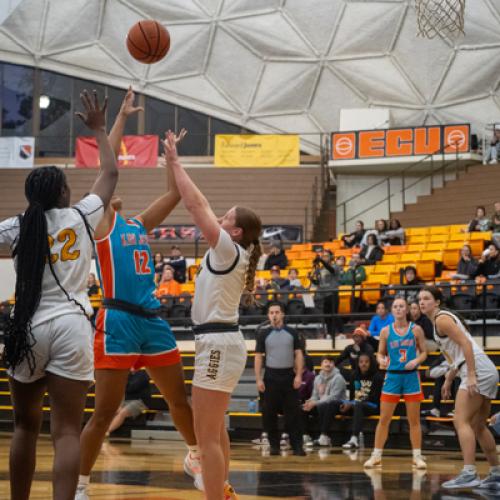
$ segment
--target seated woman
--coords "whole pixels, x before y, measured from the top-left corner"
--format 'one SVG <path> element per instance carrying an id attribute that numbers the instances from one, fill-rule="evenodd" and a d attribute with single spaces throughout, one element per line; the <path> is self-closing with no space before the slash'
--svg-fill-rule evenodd
<path id="1" fill-rule="evenodd" d="M 472 250 L 469 244 L 465 244 L 460 251 L 460 259 L 457 266 L 457 273 L 451 277 L 455 279 L 468 280 L 472 280 L 478 268 L 478 262 L 472 255 Z"/>
<path id="2" fill-rule="evenodd" d="M 475 217 L 469 222 L 468 232 L 482 232 L 489 231 L 492 226 L 490 219 L 486 215 L 486 211 L 484 206 L 476 206 L 476 212 Z"/>
<path id="3" fill-rule="evenodd" d="M 401 225 L 400 221 L 396 219 L 391 219 L 389 225 L 389 229 L 380 235 L 380 239 L 384 245 L 404 245 L 405 239 L 405 232 Z"/>
<path id="4" fill-rule="evenodd" d="M 166 265 L 163 271 L 160 283 L 156 292 L 157 297 L 168 296 L 176 296 L 180 295 L 182 291 L 181 286 L 174 278 L 174 270 L 170 266 Z"/>
<path id="5" fill-rule="evenodd" d="M 403 288 L 401 295 L 405 297 L 408 302 L 416 300 L 419 292 L 422 287 L 425 283 L 417 276 L 417 269 L 413 266 L 408 266 L 404 269 Z"/>
<path id="6" fill-rule="evenodd" d="M 387 221 L 383 219 L 379 219 L 375 221 L 375 228 L 366 231 L 361 242 L 361 247 L 367 245 L 367 240 L 369 235 L 373 234 L 376 236 L 378 244 L 382 244 L 382 239 L 384 236 L 388 229 Z"/>
<path id="7" fill-rule="evenodd" d="M 352 232 L 343 236 L 341 238 L 346 248 L 351 248 L 360 245 L 362 240 L 365 233 L 364 225 L 363 221 L 359 220 L 355 222 L 355 230 Z"/>
<path id="8" fill-rule="evenodd" d="M 373 265 L 382 259 L 384 254 L 384 250 L 379 246 L 376 234 L 369 234 L 367 238 L 367 245 L 362 246 L 360 254 L 361 260 L 363 264 L 369 265 Z"/>
<path id="9" fill-rule="evenodd" d="M 384 377 L 378 369 L 376 360 L 373 355 L 367 353 L 363 353 L 359 356 L 357 365 L 351 376 L 350 383 L 350 400 L 344 402 L 340 409 L 343 414 L 352 413 L 353 416 L 352 423 L 351 437 L 343 446 L 344 449 L 353 449 L 359 447 L 358 436 L 362 431 L 364 418 L 371 415 L 378 415 L 380 411 L 380 400 Z"/>
<path id="10" fill-rule="evenodd" d="M 350 363 L 351 372 L 355 371 L 358 365 L 358 359 L 363 354 L 374 355 L 374 349 L 367 340 L 369 333 L 361 326 L 355 329 L 352 335 L 353 343 L 346 346 L 339 356 L 336 358 L 335 362 L 336 366 L 340 368 L 342 364 L 349 360 Z"/>

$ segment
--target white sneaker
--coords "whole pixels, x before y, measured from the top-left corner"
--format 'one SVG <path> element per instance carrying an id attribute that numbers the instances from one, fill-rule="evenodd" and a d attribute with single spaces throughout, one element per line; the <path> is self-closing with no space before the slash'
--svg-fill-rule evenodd
<path id="1" fill-rule="evenodd" d="M 331 447 L 331 441 L 330 437 L 322 433 L 317 441 L 317 444 L 320 446 Z"/>
<path id="2" fill-rule="evenodd" d="M 359 448 L 359 445 L 357 440 L 353 437 L 351 437 L 351 439 L 347 442 L 342 445 L 342 448 L 349 450 L 350 449 L 355 449 Z"/>
<path id="3" fill-rule="evenodd" d="M 312 447 L 313 445 L 313 441 L 310 435 L 304 434 L 303 437 L 303 445 L 306 447 Z"/>
<path id="4" fill-rule="evenodd" d="M 446 489 L 461 489 L 474 488 L 480 485 L 481 482 L 479 476 L 475 473 L 470 473 L 462 470 L 459 475 L 452 479 L 443 483 L 442 487 Z"/>
<path id="5" fill-rule="evenodd" d="M 372 454 L 368 460 L 364 462 L 364 467 L 367 468 L 372 468 L 377 467 L 382 465 L 382 457 L 377 455 Z"/>
<path id="6" fill-rule="evenodd" d="M 89 500 L 89 498 L 87 490 L 87 485 L 78 485 L 76 491 L 74 500 Z"/>
<path id="7" fill-rule="evenodd" d="M 483 479 L 478 487 L 480 489 L 495 490 L 500 491 L 500 475 L 490 473 L 490 474 Z"/>
<path id="8" fill-rule="evenodd" d="M 423 470 L 427 468 L 427 465 L 422 455 L 417 455 L 419 456 L 413 457 L 413 467 L 417 468 L 415 469 Z"/>
<path id="9" fill-rule="evenodd" d="M 188 452 L 184 460 L 184 469 L 185 473 L 193 478 L 195 488 L 201 491 L 205 491 L 204 490 L 203 480 L 201 470 L 201 464 L 200 459 L 192 456 L 190 452 Z"/>
<path id="10" fill-rule="evenodd" d="M 499 162 L 495 159 L 493 159 L 488 163 L 493 165 L 498 163 Z"/>

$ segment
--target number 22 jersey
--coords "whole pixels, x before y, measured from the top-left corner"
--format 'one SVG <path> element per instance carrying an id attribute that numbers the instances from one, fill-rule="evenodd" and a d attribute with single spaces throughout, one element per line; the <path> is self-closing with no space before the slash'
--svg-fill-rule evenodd
<path id="1" fill-rule="evenodd" d="M 152 254 L 148 241 L 147 232 L 140 218 L 126 219 L 115 211 L 111 230 L 106 237 L 95 241 L 96 246 L 97 266 L 104 297 L 124 301 L 149 309 L 155 309 L 161 306 L 154 294 L 156 287 L 154 279 L 155 275 Z"/>

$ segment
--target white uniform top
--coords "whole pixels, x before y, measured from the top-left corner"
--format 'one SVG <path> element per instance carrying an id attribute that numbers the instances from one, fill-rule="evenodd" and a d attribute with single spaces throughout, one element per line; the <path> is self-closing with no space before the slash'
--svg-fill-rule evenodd
<path id="1" fill-rule="evenodd" d="M 441 337 L 437 335 L 436 326 L 434 323 L 434 340 L 439 346 L 445 358 L 452 368 L 457 368 L 461 365 L 459 373 L 461 378 L 465 377 L 467 373 L 464 354 L 461 346 L 447 336 Z M 441 315 L 444 314 L 452 318 L 472 346 L 474 357 L 477 360 L 487 356 L 474 340 L 469 332 L 457 316 L 449 311 L 442 310 L 437 314 Z"/>
<path id="2" fill-rule="evenodd" d="M 55 208 L 45 212 L 54 272 L 69 296 L 82 304 L 89 316 L 93 313 L 87 292 L 87 283 L 92 256 L 93 243 L 90 239 L 82 217 L 74 208 Z M 80 307 L 68 299 L 54 279 L 48 264 L 46 264 L 43 276 L 41 298 L 39 305 L 31 321 L 32 327 L 62 315 L 74 313 L 82 314 Z M 103 215 L 103 202 L 96 194 L 90 194 L 75 205 L 85 217 L 90 227 L 92 234 Z M 8 243 L 13 251 L 17 243 L 19 234 L 19 217 L 13 217 L 0 223 L 0 243 Z"/>
<path id="3" fill-rule="evenodd" d="M 242 247 L 234 242 L 226 231 L 221 229 L 217 245 L 207 251 L 200 266 L 197 278 L 192 310 L 192 319 L 194 324 L 213 323 L 238 323 L 240 298 L 244 288 L 245 275 L 249 259 L 248 252 Z"/>

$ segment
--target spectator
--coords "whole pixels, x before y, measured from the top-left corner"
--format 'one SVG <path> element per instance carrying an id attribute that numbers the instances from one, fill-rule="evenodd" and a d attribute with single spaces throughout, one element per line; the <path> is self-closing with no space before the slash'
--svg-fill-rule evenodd
<path id="1" fill-rule="evenodd" d="M 182 290 L 180 285 L 174 278 L 174 271 L 172 267 L 166 265 L 163 271 L 160 283 L 156 292 L 157 297 L 168 296 L 177 296 L 181 294 Z"/>
<path id="2" fill-rule="evenodd" d="M 441 417 L 441 407 L 442 393 L 441 391 L 446 379 L 446 374 L 450 369 L 450 365 L 446 360 L 442 353 L 425 372 L 427 378 L 431 378 L 435 380 L 433 391 L 433 407 L 429 410 L 421 411 L 421 415 L 425 417 L 429 416 L 438 418 Z M 458 378 L 453 381 L 451 398 L 454 399 L 457 389 L 460 384 L 460 379 Z"/>
<path id="3" fill-rule="evenodd" d="M 500 124 L 494 124 L 494 131 L 492 139 L 490 143 L 490 147 L 487 153 L 486 162 L 492 164 L 497 164 L 500 152 Z"/>
<path id="4" fill-rule="evenodd" d="M 187 270 L 186 259 L 182 255 L 180 247 L 176 245 L 171 247 L 171 256 L 163 260 L 167 264 L 173 268 L 174 274 L 174 279 L 179 283 L 186 283 L 186 268 Z"/>
<path id="5" fill-rule="evenodd" d="M 264 429 L 267 433 L 271 449 L 271 455 L 280 455 L 280 438 L 277 421 L 278 413 L 282 411 L 285 418 L 285 426 L 289 433 L 294 455 L 304 456 L 302 430 L 300 425 L 301 419 L 300 403 L 298 390 L 301 386 L 304 360 L 299 337 L 296 331 L 285 325 L 285 311 L 282 303 L 271 303 L 268 309 L 269 328 L 261 330 L 257 338 L 254 369 L 258 391 L 263 393 L 263 419 Z M 265 375 L 262 379 L 262 370 L 264 357 L 265 359 Z"/>
<path id="6" fill-rule="evenodd" d="M 361 242 L 365 233 L 364 225 L 363 221 L 359 220 L 355 222 L 355 230 L 348 234 L 341 237 L 345 247 L 350 248 L 361 245 Z"/>
<path id="7" fill-rule="evenodd" d="M 281 269 L 285 269 L 288 265 L 288 260 L 286 255 L 284 251 L 281 247 L 279 243 L 272 243 L 270 247 L 269 254 L 266 260 L 264 267 L 265 270 L 270 270 L 276 266 Z"/>
<path id="8" fill-rule="evenodd" d="M 405 234 L 404 230 L 401 226 L 400 220 L 395 219 L 391 219 L 389 225 L 389 229 L 379 236 L 381 241 L 384 245 L 404 245 L 405 239 Z"/>
<path id="9" fill-rule="evenodd" d="M 465 244 L 460 251 L 460 259 L 458 263 L 457 269 L 457 273 L 452 276 L 453 279 L 469 280 L 473 278 L 477 270 L 478 266 L 478 262 L 472 255 L 472 250 L 470 245 Z"/>
<path id="10" fill-rule="evenodd" d="M 483 253 L 479 261 L 477 270 L 475 274 L 475 278 L 490 279 L 495 279 L 500 277 L 500 262 L 499 251 L 494 244 L 490 244 Z"/>
<path id="11" fill-rule="evenodd" d="M 421 327 L 424 332 L 426 339 L 430 340 L 434 340 L 434 328 L 432 323 L 429 318 L 421 313 L 420 308 L 418 304 L 418 300 L 414 300 L 410 302 L 409 312 L 410 310 L 410 318 L 412 322 Z"/>
<path id="12" fill-rule="evenodd" d="M 474 218 L 469 222 L 468 232 L 483 232 L 491 230 L 492 225 L 490 219 L 486 215 L 486 211 L 484 206 L 477 206 L 476 209 L 476 214 Z"/>
<path id="13" fill-rule="evenodd" d="M 351 370 L 354 371 L 358 364 L 358 358 L 363 354 L 374 355 L 374 349 L 367 341 L 369 334 L 361 325 L 355 329 L 352 335 L 353 343 L 346 346 L 340 355 L 335 359 L 335 365 L 340 368 L 345 361 L 349 360 L 351 366 Z"/>
<path id="14" fill-rule="evenodd" d="M 381 300 L 377 302 L 376 309 L 376 313 L 373 317 L 370 323 L 369 328 L 370 336 L 377 341 L 376 347 L 378 348 L 378 339 L 380 335 L 381 330 L 386 326 L 390 325 L 394 320 L 392 313 L 389 312 L 384 301 Z"/>
<path id="15" fill-rule="evenodd" d="M 408 266 L 404 268 L 403 287 L 402 294 L 407 301 L 409 302 L 413 301 L 417 299 L 418 293 L 423 285 L 423 281 L 418 277 L 416 268 L 413 266 Z"/>
<path id="16" fill-rule="evenodd" d="M 494 205 L 494 212 L 491 219 L 492 223 L 492 227 L 493 235 L 492 234 L 494 244 L 499 248 L 500 248 L 500 202 L 495 202 Z"/>
<path id="17" fill-rule="evenodd" d="M 331 446 L 331 440 L 328 434 L 330 426 L 335 416 L 339 411 L 346 394 L 346 384 L 345 380 L 338 369 L 337 369 L 331 356 L 323 356 L 321 364 L 321 372 L 315 377 L 313 392 L 311 398 L 304 403 L 303 408 L 304 412 L 308 413 L 314 410 L 317 414 L 319 418 L 320 434 L 318 441 L 319 446 Z"/>
<path id="18" fill-rule="evenodd" d="M 288 276 L 289 288 L 293 290 L 294 289 L 299 289 L 303 288 L 302 282 L 301 281 L 298 276 L 298 270 L 295 268 L 290 268 L 288 274 Z"/>
<path id="19" fill-rule="evenodd" d="M 500 412 L 490 417 L 490 425 L 495 432 L 498 437 L 500 434 Z"/>
<path id="20" fill-rule="evenodd" d="M 155 275 L 155 279 L 156 283 L 159 283 L 163 270 L 165 264 L 164 261 L 164 257 L 162 253 L 161 252 L 157 252 L 154 256 Z"/>
<path id="21" fill-rule="evenodd" d="M 280 268 L 278 266 L 274 266 L 271 270 L 271 277 L 269 282 L 267 286 L 268 289 L 279 290 L 289 288 L 290 283 L 288 279 L 284 278 L 281 278 L 280 272 Z"/>
<path id="22" fill-rule="evenodd" d="M 376 234 L 368 234 L 367 241 L 366 245 L 362 246 L 360 254 L 361 260 L 363 264 L 372 265 L 379 261 L 383 258 L 384 253 L 383 249 L 379 246 Z"/>
<path id="23" fill-rule="evenodd" d="M 96 276 L 94 273 L 90 273 L 88 277 L 87 284 L 87 293 L 89 297 L 94 296 L 101 295 L 102 293 L 96 278 Z"/>
<path id="24" fill-rule="evenodd" d="M 361 262 L 360 253 L 353 253 L 350 260 L 349 264 L 349 268 L 341 273 L 340 282 L 343 285 L 352 285 L 352 286 L 361 284 L 366 278 L 366 271 L 364 267 Z"/>
<path id="25" fill-rule="evenodd" d="M 125 393 L 124 401 L 115 415 L 108 429 L 107 435 L 121 427 L 126 418 L 135 418 L 142 414 L 142 412 L 151 406 L 151 390 L 150 379 L 146 370 L 137 370 L 131 369 L 128 378 Z"/>
<path id="26" fill-rule="evenodd" d="M 315 296 L 321 300 L 323 313 L 326 315 L 325 320 L 327 328 L 327 333 L 334 337 L 336 330 L 342 331 L 342 324 L 337 316 L 338 308 L 338 288 L 342 271 L 336 264 L 332 265 L 333 253 L 329 250 L 323 250 L 320 257 L 316 257 L 313 262 L 313 270 L 310 274 L 311 283 L 315 285 L 318 292 Z"/>
<path id="27" fill-rule="evenodd" d="M 361 247 L 368 245 L 368 236 L 373 233 L 377 239 L 377 244 L 382 244 L 382 239 L 388 229 L 387 222 L 383 219 L 379 219 L 375 221 L 375 228 L 370 230 L 366 231 L 364 235 L 361 243 Z"/>
<path id="28" fill-rule="evenodd" d="M 343 446 L 344 449 L 351 449 L 358 448 L 360 444 L 358 440 L 358 436 L 362 431 L 364 418 L 371 415 L 377 415 L 380 411 L 380 400 L 383 381 L 383 377 L 379 370 L 374 356 L 367 353 L 361 353 L 357 361 L 357 365 L 351 376 L 350 383 L 350 400 L 345 402 L 341 407 L 341 413 L 353 413 L 351 437 Z"/>
<path id="29" fill-rule="evenodd" d="M 301 385 L 299 389 L 299 398 L 302 404 L 311 398 L 314 386 L 315 374 L 313 368 L 308 366 L 306 362 L 304 365 L 302 376 L 302 381 Z"/>

